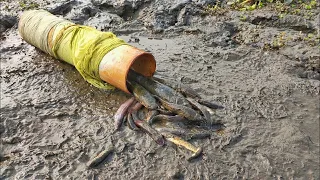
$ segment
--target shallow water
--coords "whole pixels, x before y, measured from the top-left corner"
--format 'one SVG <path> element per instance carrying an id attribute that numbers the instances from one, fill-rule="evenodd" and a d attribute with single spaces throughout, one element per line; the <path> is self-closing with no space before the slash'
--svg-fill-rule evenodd
<path id="1" fill-rule="evenodd" d="M 66 10 L 62 15 L 67 18 L 81 20 L 85 24 L 101 24 L 127 41 L 136 37 L 140 41 L 129 43 L 154 54 L 157 62 L 157 76 L 172 78 L 189 85 L 195 89 L 206 99 L 217 102 L 227 108 L 215 111 L 227 128 L 224 134 L 213 134 L 210 138 L 190 141 L 195 145 L 202 146 L 205 154 L 191 163 L 186 160 L 190 152 L 171 145 L 160 147 L 147 134 L 132 131 L 124 125 L 119 132 L 113 133 L 113 116 L 120 104 L 131 96 L 117 90 L 112 92 L 102 91 L 86 83 L 74 67 L 50 57 L 23 41 L 18 34 L 16 25 L 1 34 L 1 119 L 0 132 L 1 136 L 0 177 L 6 179 L 201 179 L 319 179 L 319 87 L 320 83 L 317 74 L 319 52 L 316 46 L 311 46 L 303 42 L 291 42 L 285 47 L 275 50 L 263 50 L 255 43 L 244 42 L 239 44 L 231 39 L 235 35 L 252 41 L 252 33 L 259 32 L 258 42 L 269 41 L 271 36 L 283 30 L 295 37 L 299 32 L 290 26 L 278 27 L 276 23 L 266 21 L 264 26 L 258 26 L 232 19 L 237 12 L 232 12 L 221 17 L 212 16 L 200 17 L 197 5 L 186 3 L 178 6 L 170 1 L 164 1 L 163 5 L 157 1 L 139 1 L 134 5 L 132 0 L 125 8 L 110 8 L 107 4 L 99 5 L 99 1 L 93 1 L 96 5 L 87 2 L 70 4 L 71 11 Z M 96 152 L 111 144 L 115 145 L 115 152 L 109 156 L 102 165 L 89 170 L 85 164 Z M 91 15 L 78 17 L 79 11 L 87 6 L 101 14 L 108 12 L 116 17 L 109 23 L 102 23 Z M 5 10 L 2 5 L 8 3 L 4 1 L 1 6 L 1 12 L 17 15 L 20 11 L 19 6 L 13 3 L 9 5 L 12 10 Z M 183 13 L 187 8 L 189 12 L 188 24 L 183 20 Z M 313 24 L 319 19 L 319 14 L 309 21 Z M 38 1 L 41 7 L 50 7 L 42 1 Z M 258 12 L 251 17 L 261 17 Z M 175 25 L 172 21 L 177 21 L 181 25 Z M 170 10 L 171 14 L 163 15 Z"/>

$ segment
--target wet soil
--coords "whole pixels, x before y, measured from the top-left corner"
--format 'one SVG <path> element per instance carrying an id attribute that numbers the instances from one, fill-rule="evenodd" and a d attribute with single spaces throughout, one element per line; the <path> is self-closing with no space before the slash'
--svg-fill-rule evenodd
<path id="1" fill-rule="evenodd" d="M 69 1 L 8 1 L 4 0 L 0 2 L 1 21 L 0 25 L 1 81 L 1 123 L 0 179 L 319 179 L 319 125 L 320 57 L 318 41 L 307 37 L 311 34 L 319 37 L 320 7 L 310 10 L 314 14 L 308 18 L 302 15 L 290 15 L 280 18 L 277 12 L 267 8 L 248 12 L 242 12 L 231 10 L 219 15 L 208 13 L 206 7 L 216 1 L 193 0 L 161 1 L 148 0 L 126 1 L 105 0 Z M 150 137 L 141 132 L 135 132 L 124 126 L 119 132 L 113 133 L 113 115 L 119 106 L 130 96 L 117 90 L 110 92 L 100 90 L 85 82 L 75 68 L 63 62 L 56 60 L 23 41 L 17 32 L 17 23 L 20 13 L 25 9 L 38 7 L 46 9 L 55 14 L 78 23 L 93 26 L 100 30 L 113 32 L 133 45 L 152 53 L 158 62 L 156 75 L 171 78 L 189 85 L 198 91 L 205 99 L 215 101 L 227 108 L 215 112 L 226 127 L 225 134 L 213 134 L 210 138 L 192 141 L 195 145 L 203 146 L 204 154 L 201 158 L 191 162 L 186 161 L 187 151 L 170 145 L 161 147 L 154 143 Z M 111 144 L 116 148 L 99 167 L 87 169 L 86 164 L 93 155 Z"/>

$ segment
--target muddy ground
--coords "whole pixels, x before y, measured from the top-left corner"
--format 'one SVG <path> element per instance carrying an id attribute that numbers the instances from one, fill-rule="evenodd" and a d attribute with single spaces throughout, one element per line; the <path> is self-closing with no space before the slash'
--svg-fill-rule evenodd
<path id="1" fill-rule="evenodd" d="M 216 1 L 206 0 L 178 0 L 174 1 L 136 0 L 118 1 L 114 0 L 70 1 L 17 1 L 1 0 L 0 4 L 1 20 L 0 28 L 1 36 L 1 124 L 0 179 L 319 179 L 319 107 L 320 63 L 319 42 L 315 37 L 319 36 L 320 12 L 319 4 L 310 10 L 304 10 L 299 14 L 288 14 L 283 16 L 269 6 L 252 11 L 222 10 L 216 11 L 207 7 L 214 5 Z M 191 153 L 173 146 L 161 147 L 155 144 L 150 137 L 141 132 L 135 132 L 124 126 L 118 133 L 113 133 L 113 116 L 120 104 L 130 97 L 121 91 L 106 92 L 89 85 L 72 66 L 52 58 L 22 40 L 17 31 L 18 16 L 24 9 L 44 8 L 55 14 L 78 23 L 92 26 L 104 31 L 111 31 L 128 42 L 134 36 L 141 40 L 131 44 L 152 53 L 157 59 L 157 75 L 175 79 L 189 85 L 198 91 L 204 98 L 217 102 L 227 108 L 215 112 L 226 127 L 225 134 L 213 133 L 210 138 L 191 141 L 197 145 L 204 147 L 204 156 L 190 163 L 185 158 Z M 85 164 L 96 152 L 111 144 L 115 146 L 115 152 L 108 157 L 102 165 L 89 170 Z M 153 40 L 147 37 L 158 37 Z"/>

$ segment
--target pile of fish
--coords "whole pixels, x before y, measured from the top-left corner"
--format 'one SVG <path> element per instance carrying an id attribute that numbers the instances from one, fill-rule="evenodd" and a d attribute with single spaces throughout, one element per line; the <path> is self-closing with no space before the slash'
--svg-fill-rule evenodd
<path id="1" fill-rule="evenodd" d="M 196 147 L 187 141 L 187 140 L 195 138 L 202 138 L 209 137 L 213 131 L 218 131 L 222 130 L 224 126 L 221 124 L 216 122 L 213 117 L 214 113 L 213 109 L 222 109 L 222 106 L 203 100 L 196 91 L 187 86 L 175 82 L 154 77 L 146 77 L 132 70 L 130 70 L 128 74 L 127 87 L 134 96 L 121 105 L 114 116 L 115 122 L 115 127 L 116 131 L 120 129 L 122 125 L 125 121 L 128 127 L 135 131 L 145 131 L 157 144 L 164 145 L 168 141 L 185 148 L 193 152 L 191 156 L 187 159 L 190 160 L 195 158 L 202 154 L 202 147 Z"/>

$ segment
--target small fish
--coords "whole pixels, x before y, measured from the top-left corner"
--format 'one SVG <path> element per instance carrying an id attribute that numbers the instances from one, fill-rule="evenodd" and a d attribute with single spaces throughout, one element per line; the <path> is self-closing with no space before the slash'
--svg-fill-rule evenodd
<path id="1" fill-rule="evenodd" d="M 190 129 L 185 129 L 177 127 L 172 128 L 164 127 L 159 127 L 155 129 L 161 133 L 168 133 L 182 137 L 183 137 L 187 140 L 196 139 L 203 139 L 207 138 L 211 136 L 210 132 L 206 131 L 198 131 L 200 130 L 195 131 L 194 129 L 188 130 Z"/>
<path id="2" fill-rule="evenodd" d="M 209 132 L 205 131 L 199 131 L 197 132 L 191 132 L 186 134 L 185 136 L 187 140 L 196 139 L 204 139 L 210 137 L 211 135 Z"/>
<path id="3" fill-rule="evenodd" d="M 167 134 L 165 136 L 166 140 L 170 141 L 179 146 L 181 146 L 193 152 L 193 154 L 187 159 L 190 160 L 196 158 L 200 155 L 201 155 L 203 150 L 202 147 L 197 147 L 188 142 L 177 136 L 170 134 L 166 133 Z"/>
<path id="4" fill-rule="evenodd" d="M 148 122 L 150 125 L 156 122 L 162 121 L 160 122 L 176 121 L 180 121 L 187 120 L 183 117 L 178 115 L 175 115 L 173 116 L 160 114 L 153 117 L 153 118 L 148 121 Z"/>
<path id="5" fill-rule="evenodd" d="M 133 119 L 133 121 L 138 120 L 140 119 L 138 115 L 138 112 L 137 111 L 133 111 L 131 114 Z"/>
<path id="6" fill-rule="evenodd" d="M 129 99 L 126 102 L 121 105 L 117 111 L 114 116 L 115 125 L 115 129 L 118 130 L 119 130 L 123 122 L 123 120 L 125 116 L 126 115 L 129 108 L 135 101 L 135 98 L 133 97 Z"/>
<path id="7" fill-rule="evenodd" d="M 204 100 L 201 99 L 197 100 L 199 103 L 213 109 L 224 109 L 224 107 L 220 105 L 217 105 L 217 104 Z"/>
<path id="8" fill-rule="evenodd" d="M 140 110 L 143 106 L 140 102 L 135 102 L 137 103 L 133 106 L 131 106 L 128 110 L 129 113 Z"/>
<path id="9" fill-rule="evenodd" d="M 207 108 L 202 105 L 195 100 L 191 98 L 187 98 L 187 99 L 191 104 L 191 105 L 201 111 L 201 112 L 204 116 L 206 120 L 211 120 L 211 115 L 209 111 L 208 112 Z"/>
<path id="10" fill-rule="evenodd" d="M 149 121 L 155 117 L 155 116 L 159 114 L 160 113 L 156 110 L 151 110 L 153 111 L 149 111 L 146 116 L 146 120 L 150 125 Z"/>
<path id="11" fill-rule="evenodd" d="M 182 94 L 167 86 L 154 80 L 151 78 L 146 77 L 138 73 L 133 70 L 130 70 L 128 73 L 128 78 L 130 81 L 130 82 L 134 81 L 138 83 L 146 89 L 152 94 L 160 97 L 170 102 L 184 105 L 185 106 L 189 106 L 190 108 L 190 104 L 189 103 Z"/>
<path id="12" fill-rule="evenodd" d="M 158 127 L 155 129 L 161 133 L 168 133 L 179 136 L 185 136 L 187 132 L 188 131 L 182 128 L 174 128 L 162 127 Z"/>
<path id="13" fill-rule="evenodd" d="M 134 122 L 132 115 L 132 113 L 129 113 L 127 119 L 127 124 L 130 129 L 135 131 L 139 130 L 139 129 Z"/>
<path id="14" fill-rule="evenodd" d="M 90 160 L 88 161 L 86 165 L 91 168 L 96 166 L 100 164 L 108 155 L 114 151 L 114 147 L 112 146 L 109 147 L 101 152 L 96 156 Z"/>
<path id="15" fill-rule="evenodd" d="M 162 135 L 157 131 L 150 126 L 147 122 L 140 120 L 136 120 L 134 121 L 136 125 L 142 129 L 158 144 L 162 146 L 165 144 L 165 141 Z"/>
<path id="16" fill-rule="evenodd" d="M 143 120 L 147 118 L 148 113 L 150 112 L 149 109 L 145 108 L 143 108 L 137 111 L 137 112 L 139 119 Z M 150 110 L 153 111 L 157 111 L 155 110 Z"/>
<path id="17" fill-rule="evenodd" d="M 153 79 L 174 89 L 179 92 L 188 97 L 199 99 L 202 97 L 195 91 L 195 90 L 188 86 L 181 83 L 178 83 L 170 80 L 164 79 L 157 77 L 153 77 Z"/>
<path id="18" fill-rule="evenodd" d="M 204 118 L 194 110 L 191 108 L 185 106 L 172 103 L 170 103 L 158 97 L 156 97 L 160 102 L 162 106 L 166 108 L 166 109 L 175 113 L 188 119 L 189 120 L 195 121 L 200 120 L 204 120 Z"/>
<path id="19" fill-rule="evenodd" d="M 144 106 L 149 109 L 155 109 L 159 106 L 158 105 L 155 98 L 154 98 L 152 94 L 143 87 L 137 83 L 133 81 L 127 82 L 130 91 L 131 91 L 137 100 Z"/>
<path id="20" fill-rule="evenodd" d="M 160 114 L 171 116 L 175 115 L 175 113 L 169 111 L 161 108 L 157 109 L 159 111 L 159 115 Z"/>

